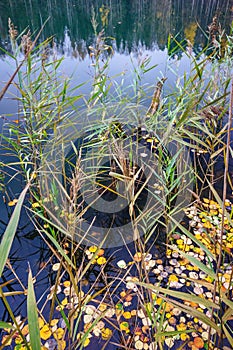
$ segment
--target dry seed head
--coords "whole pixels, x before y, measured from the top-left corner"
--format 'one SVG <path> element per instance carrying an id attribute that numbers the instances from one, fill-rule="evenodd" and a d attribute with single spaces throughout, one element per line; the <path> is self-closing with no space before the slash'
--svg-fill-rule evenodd
<path id="1" fill-rule="evenodd" d="M 49 52 L 50 54 L 49 49 L 48 47 L 45 47 L 43 50 L 41 57 L 42 63 L 42 65 L 45 64 L 49 57 Z"/>
<path id="2" fill-rule="evenodd" d="M 11 20 L 9 17 L 8 20 L 9 33 L 11 40 L 15 41 L 13 40 L 15 40 L 17 35 L 18 35 L 18 32 Z"/>
<path id="3" fill-rule="evenodd" d="M 26 34 L 22 36 L 21 44 L 23 52 L 24 52 L 25 56 L 27 56 L 31 50 L 32 46 L 31 34 L 30 29 Z"/>

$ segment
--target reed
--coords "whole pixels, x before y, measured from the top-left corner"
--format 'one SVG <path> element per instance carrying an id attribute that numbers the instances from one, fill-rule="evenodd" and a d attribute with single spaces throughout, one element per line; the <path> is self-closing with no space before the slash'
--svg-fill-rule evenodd
<path id="1" fill-rule="evenodd" d="M 190 73 L 181 77 L 174 75 L 176 85 L 171 94 L 165 95 L 162 89 L 167 84 L 164 77 L 158 80 L 149 110 L 142 105 L 147 97 L 141 82 L 142 75 L 154 72 L 148 59 L 135 68 L 134 96 L 120 101 L 113 99 L 111 90 L 114 85 L 108 74 L 109 62 L 113 51 L 93 15 L 92 21 L 96 37 L 90 49 L 93 68 L 92 90 L 89 98 L 83 98 L 81 84 L 70 90 L 69 79 L 59 80 L 59 67 L 62 60 L 56 58 L 52 37 L 38 44 L 38 34 L 33 41 L 30 31 L 18 37 L 13 24 L 9 23 L 17 70 L 1 92 L 1 98 L 18 73 L 18 80 L 15 84 L 18 90 L 21 109 L 18 119 L 19 123 L 9 122 L 4 125 L 11 130 L 10 136 L 3 136 L 5 149 L 12 149 L 19 161 L 8 166 L 13 167 L 20 163 L 20 170 L 27 184 L 19 199 L 1 242 L 0 272 L 4 274 L 12 259 L 10 251 L 26 192 L 30 191 L 30 198 L 26 205 L 36 231 L 46 243 L 51 255 L 46 263 L 51 270 L 54 282 L 49 291 L 45 290 L 46 300 L 35 297 L 37 283 L 29 269 L 28 286 L 21 285 L 23 291 L 15 291 L 15 295 L 26 294 L 28 309 L 27 318 L 22 320 L 15 316 L 7 300 L 10 295 L 5 289 L 12 281 L 5 281 L 0 286 L 1 298 L 12 319 L 0 322 L 3 334 L 0 350 L 10 344 L 16 349 L 48 349 L 51 343 L 58 349 L 74 349 L 93 348 L 97 338 L 100 349 L 228 349 L 233 346 L 232 321 L 233 305 L 231 300 L 233 271 L 231 265 L 233 242 L 232 204 L 227 198 L 227 189 L 232 186 L 227 163 L 232 152 L 230 141 L 232 104 L 232 94 L 228 88 L 232 85 L 231 68 L 232 36 L 225 36 L 225 49 L 219 60 L 218 38 L 213 32 L 213 25 L 209 27 L 213 47 L 208 47 L 197 57 L 174 38 L 168 37 L 168 52 L 179 48 L 190 60 Z M 114 224 L 113 216 L 109 215 L 111 221 L 104 236 L 99 234 L 92 208 L 99 200 L 108 197 L 107 205 L 117 198 L 121 199 L 120 203 L 128 203 L 127 214 L 131 237 L 121 236 L 122 243 L 114 245 L 108 235 Z M 225 165 L 222 196 L 215 189 L 215 167 L 221 154 Z M 91 122 L 77 132 L 83 116 Z M 86 109 L 83 113 L 75 105 L 81 98 Z M 83 221 L 89 221 L 88 229 L 83 228 Z M 121 86 L 115 89 L 121 97 Z M 36 277 L 44 271 L 42 266 Z M 17 271 L 12 272 L 18 280 Z"/>

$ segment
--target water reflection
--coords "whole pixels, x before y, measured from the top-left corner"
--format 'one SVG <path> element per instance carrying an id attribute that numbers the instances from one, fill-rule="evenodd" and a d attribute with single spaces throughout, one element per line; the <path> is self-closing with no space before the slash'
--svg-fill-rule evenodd
<path id="1" fill-rule="evenodd" d="M 139 46 L 149 50 L 159 49 L 164 50 L 167 44 L 167 39 L 169 34 L 177 35 L 179 40 L 185 38 L 192 42 L 196 53 L 201 51 L 206 42 L 205 32 L 212 20 L 213 16 L 217 13 L 223 28 L 229 33 L 232 17 L 233 0 L 190 0 L 186 1 L 180 0 L 158 0 L 136 1 L 120 0 L 116 1 L 106 0 L 103 7 L 102 1 L 78 0 L 47 0 L 45 6 L 41 6 L 41 2 L 37 0 L 26 1 L 20 0 L 0 1 L 0 24 L 1 46 L 8 49 L 8 27 L 7 23 L 9 16 L 17 26 L 19 32 L 29 26 L 32 31 L 38 30 L 46 19 L 50 18 L 43 32 L 43 39 L 54 34 L 59 50 L 76 58 L 84 59 L 88 53 L 88 47 L 93 41 L 94 34 L 91 22 L 92 15 L 94 10 L 97 22 L 106 25 L 106 35 L 115 38 L 115 50 L 122 54 L 126 54 L 137 51 Z"/>

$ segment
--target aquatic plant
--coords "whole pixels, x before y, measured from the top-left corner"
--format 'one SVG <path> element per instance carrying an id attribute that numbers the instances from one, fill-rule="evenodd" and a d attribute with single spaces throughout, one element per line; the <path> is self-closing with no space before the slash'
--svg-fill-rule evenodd
<path id="1" fill-rule="evenodd" d="M 12 133 L 5 138 L 5 146 L 17 155 L 27 185 L 19 198 L 9 202 L 10 207 L 16 206 L 1 242 L 2 253 L 0 264 L 1 274 L 12 259 L 9 252 L 16 230 L 26 191 L 31 191 L 27 206 L 37 232 L 49 247 L 51 255 L 46 264 L 50 268 L 53 282 L 49 290 L 44 291 L 46 299 L 37 300 L 35 293 L 37 283 L 29 268 L 28 286 L 21 285 L 21 290 L 12 293 L 27 295 L 27 317 L 22 319 L 14 314 L 7 300 L 11 293 L 4 289 L 12 282 L 8 280 L 0 285 L 1 297 L 10 316 L 10 322 L 0 322 L 3 333 L 1 348 L 9 346 L 19 349 L 74 349 L 93 348 L 98 339 L 98 347 L 126 349 L 221 349 L 233 346 L 232 321 L 232 260 L 233 244 L 232 204 L 227 198 L 227 187 L 231 186 L 227 164 L 230 156 L 230 135 L 233 91 L 229 95 L 232 37 L 227 37 L 225 56 L 218 60 L 219 48 L 215 46 L 209 56 L 194 56 L 191 45 L 183 53 L 190 58 L 190 73 L 181 77 L 174 75 L 177 84 L 171 94 L 164 97 L 162 89 L 165 78 L 159 79 L 149 110 L 142 105 L 146 97 L 140 82 L 141 76 L 152 70 L 149 60 L 141 60 L 139 67 L 135 68 L 135 95 L 129 105 L 129 97 L 121 101 L 113 100 L 111 79 L 108 75 L 109 57 L 105 51 L 113 52 L 101 29 L 98 35 L 97 24 L 93 19 L 96 39 L 90 51 L 94 72 L 90 97 L 84 98 L 81 93 L 81 83 L 75 89 L 69 90 L 69 79 L 59 79 L 59 64 L 52 38 L 36 45 L 29 32 L 18 37 L 11 22 L 10 27 L 17 69 L 12 79 L 18 74 L 17 86 L 21 111 L 16 121 L 4 124 Z M 107 238 L 99 233 L 92 216 L 88 230 L 81 229 L 91 203 L 84 207 L 83 196 L 90 197 L 95 190 L 95 200 L 107 195 L 111 199 L 121 195 L 128 200 L 128 212 L 131 231 L 130 240 L 120 245 L 106 244 Z M 224 158 L 225 166 L 223 177 L 222 199 L 215 189 L 215 166 L 221 154 Z M 76 114 L 92 121 L 85 125 L 77 143 L 71 137 L 73 133 L 65 133 L 67 126 L 76 132 Z M 137 206 L 137 200 L 144 201 L 143 190 L 150 199 L 146 208 Z M 168 50 L 175 45 L 182 50 L 182 44 L 169 36 Z M 62 166 L 53 163 L 48 149 L 58 156 Z M 87 109 L 82 113 L 75 103 L 81 98 Z M 149 170 L 144 178 L 141 169 L 146 164 Z M 102 158 L 113 158 L 114 162 L 101 162 Z M 153 174 L 157 181 L 152 184 L 148 181 Z M 185 201 L 184 192 L 189 194 L 190 204 Z M 83 152 L 89 162 L 83 166 Z M 65 147 L 68 141 L 70 146 L 68 155 Z M 148 153 L 156 166 L 147 160 Z M 228 114 L 228 124 L 224 124 L 224 117 Z M 42 266 L 37 278 L 43 270 Z"/>

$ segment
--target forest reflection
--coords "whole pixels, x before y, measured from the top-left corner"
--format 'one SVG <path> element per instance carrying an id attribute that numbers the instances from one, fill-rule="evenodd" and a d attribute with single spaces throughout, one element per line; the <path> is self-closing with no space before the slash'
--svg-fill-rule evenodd
<path id="1" fill-rule="evenodd" d="M 191 43 L 196 54 L 206 45 L 208 26 L 211 22 L 213 17 L 217 14 L 223 29 L 230 31 L 233 13 L 233 0 L 140 0 L 136 1 L 130 0 L 103 1 L 97 0 L 49 0 L 45 1 L 35 0 L 1 0 L 0 5 L 0 38 L 1 46 L 5 49 L 9 49 L 8 28 L 8 17 L 16 25 L 19 32 L 28 27 L 33 31 L 38 31 L 45 20 L 49 18 L 42 35 L 41 40 L 54 35 L 58 52 L 82 60 L 88 55 L 88 47 L 93 43 L 94 33 L 91 21 L 94 12 L 100 27 L 105 26 L 105 35 L 114 39 L 114 49 L 121 54 L 136 53 L 140 49 L 152 50 L 157 49 L 165 50 L 169 33 L 175 35 L 179 41 L 185 39 Z"/>

